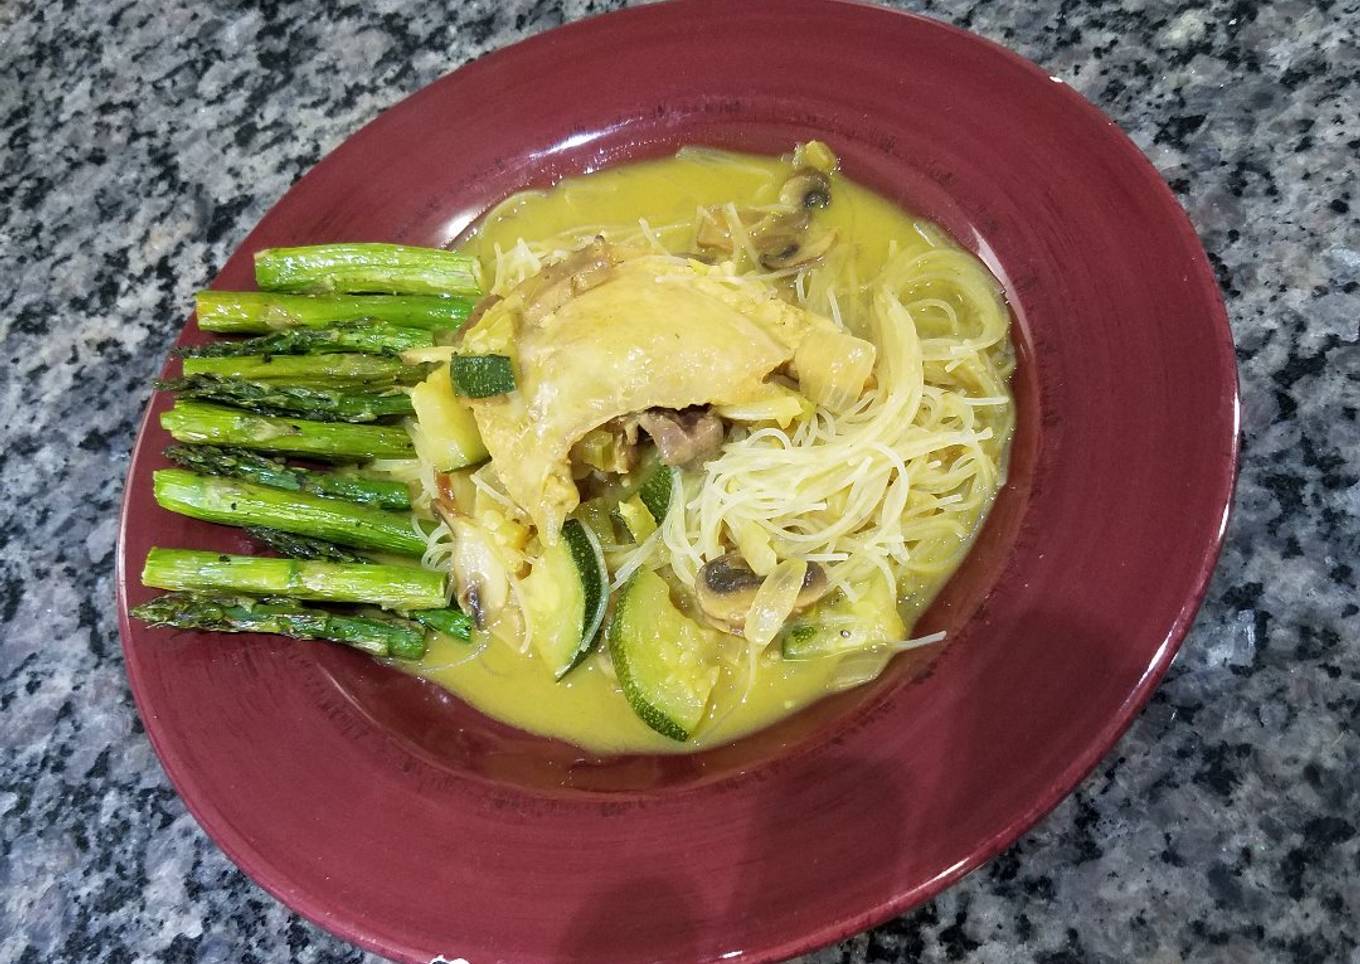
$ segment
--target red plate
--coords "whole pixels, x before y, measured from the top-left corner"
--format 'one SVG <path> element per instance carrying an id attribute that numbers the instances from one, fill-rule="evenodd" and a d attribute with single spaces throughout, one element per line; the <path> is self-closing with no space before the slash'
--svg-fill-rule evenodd
<path id="1" fill-rule="evenodd" d="M 1150 695 L 1191 622 L 1217 555 L 1234 478 L 1238 411 L 1233 349 L 1216 286 L 1192 228 L 1155 172 L 1117 127 L 1063 84 L 997 46 L 930 20 L 826 0 L 685 0 L 574 23 L 474 62 L 389 110 L 319 164 L 264 219 L 215 279 L 217 288 L 251 287 L 251 252 L 264 246 L 345 240 L 445 243 L 492 203 L 518 188 L 699 143 L 773 153 L 814 135 L 835 147 L 851 177 L 943 225 L 1003 278 L 1017 317 L 1019 422 L 1010 479 L 974 552 L 922 627 L 948 629 L 953 642 L 923 681 L 899 664 L 875 684 L 825 703 L 760 736 L 694 757 L 600 760 L 491 722 L 437 690 L 335 647 L 150 630 L 127 619 L 127 609 L 150 596 L 135 578 L 150 545 L 244 549 L 237 535 L 158 510 L 149 485 L 167 438 L 155 422 L 169 399 L 154 399 L 129 474 L 119 565 L 121 625 L 130 680 L 153 744 L 195 817 L 239 866 L 289 906 L 335 933 L 392 958 L 556 962 L 771 960 L 848 936 L 932 896 L 1017 838 L 1091 770 Z"/>

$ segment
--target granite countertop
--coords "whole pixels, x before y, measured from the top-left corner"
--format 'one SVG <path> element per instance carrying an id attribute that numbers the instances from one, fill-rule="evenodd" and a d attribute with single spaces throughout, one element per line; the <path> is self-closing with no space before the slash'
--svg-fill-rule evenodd
<path id="1" fill-rule="evenodd" d="M 1234 520 L 1208 599 L 1170 675 L 1135 725 L 1083 786 L 1014 847 L 931 904 L 807 961 L 1360 961 L 1360 425 L 1360 9 L 1353 0 L 1273 3 L 926 2 L 905 4 L 1006 44 L 1070 84 L 1120 122 L 1165 176 L 1199 228 L 1227 299 L 1241 368 L 1245 446 Z M 0 439 L 0 818 L 0 961 L 357 961 L 367 956 L 293 915 L 238 872 L 188 816 L 151 751 L 128 692 L 111 601 L 118 506 L 130 447 L 150 384 L 196 290 L 294 179 L 378 111 L 480 53 L 615 3 L 543 0 L 436 5 L 397 0 L 247 5 L 140 0 L 11 0 L 0 7 L 0 311 L 4 342 Z"/>

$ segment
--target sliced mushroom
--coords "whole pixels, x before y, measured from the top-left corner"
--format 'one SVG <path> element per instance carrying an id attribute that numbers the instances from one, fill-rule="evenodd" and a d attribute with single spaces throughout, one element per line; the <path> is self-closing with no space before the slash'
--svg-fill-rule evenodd
<path id="1" fill-rule="evenodd" d="M 803 240 L 810 222 L 810 216 L 807 211 L 801 209 L 794 211 L 777 211 L 767 214 L 751 227 L 750 234 L 752 243 L 762 258 L 777 254 L 791 246 L 796 246 Z"/>
<path id="2" fill-rule="evenodd" d="M 731 253 L 733 249 L 733 243 L 729 229 L 725 222 L 715 220 L 711 218 L 703 218 L 696 231 L 696 245 L 699 249 L 698 256 L 703 260 L 710 261 L 713 256 L 707 252 L 716 250 Z"/>
<path id="3" fill-rule="evenodd" d="M 720 251 L 730 254 L 734 252 L 735 247 L 727 213 L 722 206 L 715 206 L 705 210 L 696 231 L 696 244 L 702 255 L 709 251 Z M 743 208 L 736 211 L 737 220 L 749 231 L 757 225 L 766 215 L 762 212 Z"/>
<path id="4" fill-rule="evenodd" d="M 555 264 L 546 267 L 520 285 L 516 290 L 523 297 L 523 317 L 527 322 L 532 323 L 556 310 L 572 298 L 605 282 L 610 277 L 613 267 L 619 259 L 604 237 L 596 237 L 589 244 Z"/>
<path id="5" fill-rule="evenodd" d="M 778 251 L 762 255 L 760 260 L 762 267 L 772 271 L 810 264 L 820 260 L 831 248 L 837 240 L 837 232 L 831 229 L 809 240 L 805 235 Z"/>
<path id="6" fill-rule="evenodd" d="M 755 247 L 763 251 L 797 237 L 809 225 L 809 215 L 803 210 L 739 208 L 736 212 L 736 220 L 746 231 Z M 708 209 L 696 230 L 696 245 L 701 249 L 724 251 L 730 253 L 735 250 L 729 213 L 720 207 Z"/>
<path id="7" fill-rule="evenodd" d="M 453 536 L 454 550 L 451 562 L 451 574 L 455 589 L 455 597 L 463 610 L 469 614 L 478 629 L 485 629 L 509 600 L 509 579 L 503 564 L 492 546 L 490 536 L 478 525 L 440 498 L 433 501 L 433 507 Z"/>
<path id="8" fill-rule="evenodd" d="M 696 597 L 702 612 L 716 626 L 728 632 L 737 633 L 741 631 L 756 595 L 765 579 L 754 572 L 738 553 L 729 553 L 703 565 L 696 577 Z M 824 569 L 817 563 L 809 562 L 793 612 L 798 612 L 813 604 L 827 592 L 829 585 Z"/>
<path id="9" fill-rule="evenodd" d="M 780 202 L 791 207 L 804 209 L 825 208 L 830 204 L 830 180 L 825 174 L 814 169 L 806 168 L 797 172 L 781 187 Z"/>
<path id="10" fill-rule="evenodd" d="M 702 461 L 716 454 L 724 440 L 724 423 L 706 406 L 677 410 L 658 408 L 650 409 L 636 416 L 637 425 L 650 436 L 656 445 L 663 461 L 672 466 L 680 467 Z"/>
<path id="11" fill-rule="evenodd" d="M 476 628 L 483 629 L 487 627 L 489 620 L 486 609 L 481 600 L 482 591 L 480 583 L 472 582 L 456 595 L 460 608 L 470 615 Z"/>
<path id="12" fill-rule="evenodd" d="M 821 258 L 836 241 L 836 233 L 833 229 L 809 240 L 808 231 L 811 220 L 808 210 L 801 205 L 791 210 L 755 211 L 745 209 L 738 212 L 738 218 L 747 231 L 760 263 L 768 270 L 776 270 L 811 263 Z M 696 232 L 696 243 L 701 248 L 732 254 L 736 249 L 726 217 L 710 211 L 710 217 L 704 219 Z"/>

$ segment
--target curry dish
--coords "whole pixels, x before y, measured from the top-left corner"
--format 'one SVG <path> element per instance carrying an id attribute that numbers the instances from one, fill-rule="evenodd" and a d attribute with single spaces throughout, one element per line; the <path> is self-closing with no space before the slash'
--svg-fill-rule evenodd
<path id="1" fill-rule="evenodd" d="M 281 399 L 310 391 L 373 413 L 362 428 L 402 433 L 386 450 L 369 435 L 369 451 L 344 458 L 248 443 L 232 433 L 170 427 L 198 479 L 251 487 L 259 479 L 205 468 L 200 447 L 305 473 L 277 456 L 318 457 L 347 465 L 312 485 L 398 486 L 397 504 L 366 509 L 406 520 L 406 539 L 355 535 L 365 523 L 342 518 L 322 533 L 265 509 L 245 511 L 266 516 L 258 535 L 296 567 L 252 591 L 236 576 L 190 577 L 156 571 L 146 582 L 237 615 L 177 620 L 166 610 L 143 616 L 167 625 L 287 632 L 268 607 L 412 629 L 420 642 L 367 651 L 427 678 L 501 721 L 601 752 L 684 752 L 722 743 L 771 724 L 830 693 L 877 677 L 896 652 L 941 642 L 938 635 L 912 638 L 911 625 L 965 556 L 1002 480 L 1013 418 L 1009 313 L 997 283 L 982 264 L 931 225 L 842 176 L 835 153 L 819 141 L 800 145 L 783 158 L 684 148 L 675 157 L 630 164 L 510 197 L 487 214 L 456 252 L 428 252 L 436 272 L 411 269 L 402 253 L 356 244 L 308 275 L 309 248 L 263 252 L 269 295 L 199 299 L 217 331 L 354 342 L 359 347 L 289 352 L 286 345 L 252 370 L 241 353 L 187 360 L 177 389 L 192 409 L 241 403 L 245 385 L 264 385 Z M 372 589 L 337 596 L 328 581 L 388 569 L 439 581 L 374 599 Z M 163 506 L 207 518 L 189 481 L 157 478 Z M 331 359 L 328 375 L 303 367 L 269 380 L 289 358 Z M 394 333 L 395 345 L 375 351 L 361 340 L 377 330 Z M 354 643 L 338 631 L 285 634 Z M 294 413 L 256 406 L 254 419 L 283 419 Z M 262 525 L 222 509 L 212 521 Z"/>

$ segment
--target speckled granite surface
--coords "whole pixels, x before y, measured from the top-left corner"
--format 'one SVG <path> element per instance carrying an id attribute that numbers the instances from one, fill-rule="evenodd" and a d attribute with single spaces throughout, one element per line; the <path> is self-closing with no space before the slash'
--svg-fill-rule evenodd
<path id="1" fill-rule="evenodd" d="M 1360 425 L 1360 5 L 1349 2 L 1163 4 L 1040 2 L 910 4 L 1007 44 L 1072 84 L 1128 129 L 1173 186 L 1201 231 L 1228 299 L 1243 374 L 1245 455 L 1230 543 L 1204 609 L 1168 681 L 1108 760 L 1031 835 L 933 904 L 807 961 L 1360 961 Z M 204 837 L 170 788 L 142 732 L 123 674 L 110 599 L 117 507 L 134 430 L 152 378 L 195 290 L 296 177 L 377 111 L 479 53 L 606 6 L 577 0 L 497 3 L 268 3 L 249 11 L 224 1 L 0 2 L 0 321 L 4 334 L 0 444 L 0 820 L 0 961 L 355 961 L 366 956 L 298 919 L 243 877 Z"/>

